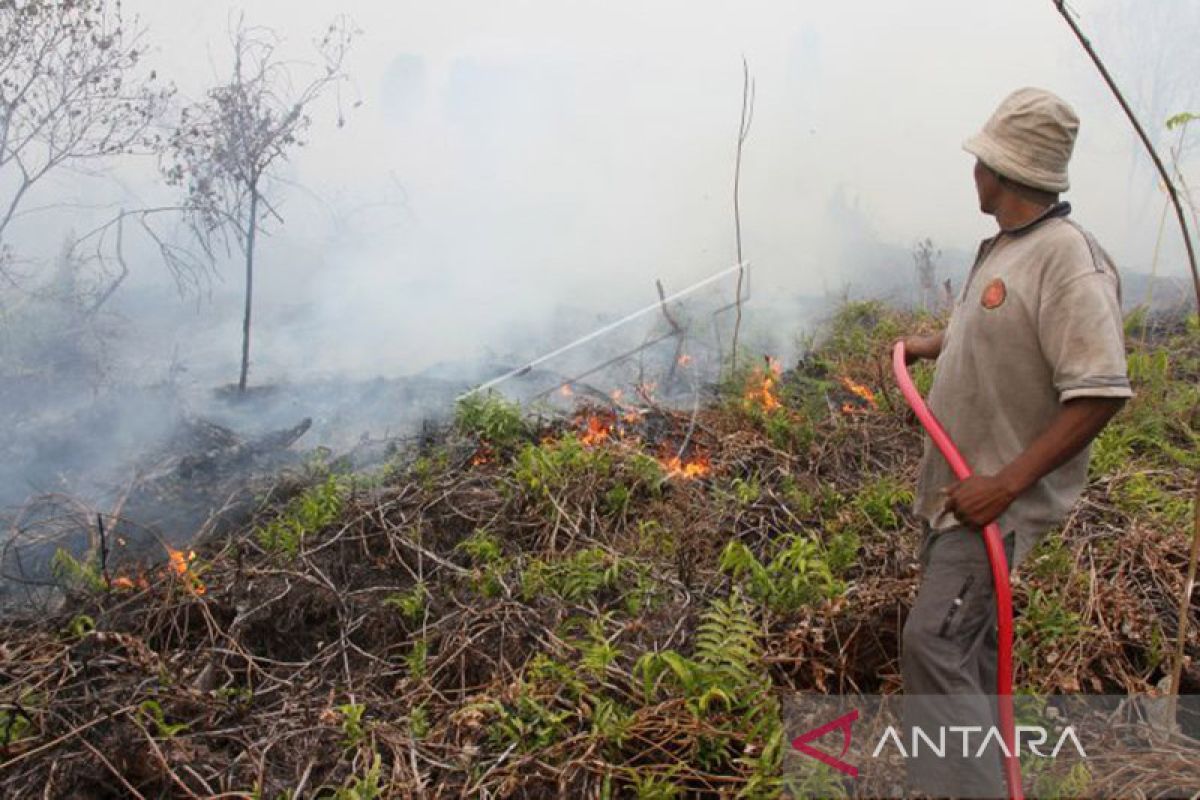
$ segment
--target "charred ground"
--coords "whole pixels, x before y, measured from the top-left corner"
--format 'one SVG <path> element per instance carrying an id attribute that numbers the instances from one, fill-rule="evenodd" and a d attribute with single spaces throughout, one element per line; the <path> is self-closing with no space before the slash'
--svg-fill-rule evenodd
<path id="1" fill-rule="evenodd" d="M 459 405 L 454 424 L 364 473 L 312 458 L 261 493 L 253 522 L 162 563 L 108 570 L 97 552 L 58 560 L 69 600 L 54 613 L 5 620 L 0 632 L 0 788 L 6 796 L 503 797 L 630 796 L 837 796 L 845 790 L 826 773 L 812 773 L 807 786 L 786 786 L 781 776 L 786 737 L 777 693 L 794 691 L 891 693 L 899 690 L 898 637 L 916 589 L 915 524 L 908 511 L 920 439 L 886 373 L 886 345 L 900 333 L 938 325 L 936 319 L 857 302 L 840 309 L 807 357 L 785 369 L 766 360 L 747 364 L 694 413 L 659 408 L 650 387 L 585 407 L 570 419 L 527 416 L 495 396 L 478 396 Z M 1091 483 L 1077 511 L 1028 558 L 1017 582 L 1017 685 L 1037 692 L 1119 692 L 1152 690 L 1167 672 L 1188 547 L 1200 395 L 1200 335 L 1194 318 L 1144 331 L 1131 319 L 1130 370 L 1138 394 L 1095 444 Z M 1188 654 L 1200 652 L 1194 618 Z M 1190 669 L 1183 691 L 1200 689 Z"/>

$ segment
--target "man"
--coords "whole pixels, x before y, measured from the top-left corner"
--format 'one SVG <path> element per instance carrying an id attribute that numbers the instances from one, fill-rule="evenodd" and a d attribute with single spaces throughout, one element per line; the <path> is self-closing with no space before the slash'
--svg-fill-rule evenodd
<path id="1" fill-rule="evenodd" d="M 1000 231 L 982 244 L 944 332 L 904 339 L 909 359 L 937 359 L 928 404 L 976 474 L 960 482 L 926 436 L 914 508 L 926 526 L 918 555 L 923 569 L 919 593 L 903 630 L 901 664 L 905 696 L 995 695 L 997 646 L 993 581 L 980 529 L 993 520 L 1001 526 L 1011 573 L 1046 532 L 1064 519 L 1085 486 L 1090 443 L 1132 393 L 1127 379 L 1118 272 L 1093 237 L 1069 219 L 1070 205 L 1058 198 L 1068 187 L 1068 168 L 1079 120 L 1065 101 L 1044 90 L 1025 88 L 1007 96 L 980 132 L 963 144 L 977 158 L 974 175 L 981 212 L 995 217 Z M 909 763 L 910 784 L 934 796 L 1007 796 L 998 762 L 990 759 L 916 760 Z M 939 702 L 916 705 L 905 721 L 928 729 L 949 724 Z"/>

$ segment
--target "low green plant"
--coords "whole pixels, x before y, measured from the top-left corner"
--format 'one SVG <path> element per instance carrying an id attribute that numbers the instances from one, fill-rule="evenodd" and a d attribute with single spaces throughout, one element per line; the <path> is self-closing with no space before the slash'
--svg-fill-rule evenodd
<path id="1" fill-rule="evenodd" d="M 544 750 L 564 736 L 567 730 L 566 722 L 574 716 L 573 711 L 554 708 L 544 699 L 523 688 L 512 703 L 490 702 L 485 706 L 494 718 L 487 728 L 488 737 L 494 745 L 504 748 L 515 747 L 519 752 L 528 753 Z"/>
<path id="2" fill-rule="evenodd" d="M 33 721 L 22 709 L 2 709 L 0 713 L 0 747 L 7 747 L 24 739 L 32 737 L 35 732 Z"/>
<path id="3" fill-rule="evenodd" d="M 518 453 L 514 463 L 513 476 L 519 486 L 527 493 L 536 497 L 548 497 L 569 488 L 577 482 L 583 480 L 596 484 L 609 478 L 614 470 L 615 456 L 608 448 L 585 446 L 575 434 L 569 433 L 559 438 L 536 444 L 527 444 Z"/>
<path id="4" fill-rule="evenodd" d="M 334 800 L 376 800 L 383 796 L 382 771 L 381 756 L 374 752 L 371 764 L 362 776 L 354 776 L 342 787 L 337 788 L 334 793 Z"/>
<path id="5" fill-rule="evenodd" d="M 66 628 L 63 632 L 68 638 L 75 639 L 80 639 L 95 630 L 96 625 L 94 620 L 90 615 L 81 614 L 73 617 Z"/>
<path id="6" fill-rule="evenodd" d="M 1064 577 L 1073 573 L 1073 565 L 1071 553 L 1060 531 L 1056 529 L 1047 533 L 1030 554 L 1027 568 L 1032 576 L 1042 580 L 1060 582 Z"/>
<path id="7" fill-rule="evenodd" d="M 424 615 L 429 596 L 428 591 L 424 582 L 419 582 L 406 592 L 389 594 L 383 601 L 384 605 L 395 608 L 402 618 L 411 625 L 419 622 Z"/>
<path id="8" fill-rule="evenodd" d="M 630 784 L 636 800 L 675 800 L 680 797 L 680 789 L 673 779 L 674 769 L 670 770 L 666 775 L 655 773 L 644 774 L 636 769 L 631 769 L 629 775 Z"/>
<path id="9" fill-rule="evenodd" d="M 1163 488 L 1153 475 L 1141 471 L 1123 478 L 1112 490 L 1112 496 L 1118 508 L 1131 515 L 1148 515 L 1166 527 L 1182 527 L 1191 516 L 1191 499 L 1183 492 L 1173 493 Z"/>
<path id="10" fill-rule="evenodd" d="M 438 447 L 427 453 L 420 456 L 414 460 L 408 469 L 409 477 L 427 491 L 431 490 L 438 476 L 446 472 L 450 466 L 450 452 L 444 447 Z"/>
<path id="11" fill-rule="evenodd" d="M 62 548 L 57 548 L 51 562 L 52 574 L 68 588 L 92 592 L 102 592 L 108 589 L 108 585 L 104 579 L 99 566 L 91 560 L 83 561 L 77 559 L 66 550 Z"/>
<path id="12" fill-rule="evenodd" d="M 496 536 L 482 527 L 474 531 L 471 536 L 461 541 L 455 548 L 466 553 L 476 565 L 485 565 L 499 563 L 502 559 L 502 551 L 500 543 Z"/>
<path id="13" fill-rule="evenodd" d="M 418 639 L 413 643 L 409 652 L 405 657 L 405 662 L 412 677 L 419 680 L 425 676 L 427 670 L 428 658 L 428 642 L 424 639 Z"/>
<path id="14" fill-rule="evenodd" d="M 429 718 L 428 710 L 424 704 L 415 707 L 410 711 L 408 721 L 408 728 L 410 733 L 413 738 L 418 740 L 422 739 L 427 735 L 431 728 L 431 722 Z"/>
<path id="15" fill-rule="evenodd" d="M 824 327 L 823 335 L 819 337 L 819 346 L 825 357 L 837 361 L 859 361 L 873 359 L 886 352 L 889 344 L 907 332 L 902 329 L 899 316 L 888 309 L 884 302 L 877 300 L 862 300 L 844 302 Z"/>
<path id="16" fill-rule="evenodd" d="M 343 482 L 335 475 L 331 475 L 322 482 L 304 491 L 287 503 L 282 513 L 266 524 L 255 530 L 256 539 L 266 552 L 294 558 L 300 551 L 305 537 L 314 535 L 333 523 L 342 513 L 345 498 Z"/>
<path id="17" fill-rule="evenodd" d="M 508 567 L 508 561 L 504 558 L 500 542 L 497 537 L 485 529 L 481 528 L 475 530 L 472 535 L 459 543 L 455 548 L 466 553 L 471 560 L 474 567 L 472 579 L 476 590 L 488 597 L 498 596 L 504 587 L 500 576 Z"/>
<path id="18" fill-rule="evenodd" d="M 576 603 L 584 601 L 599 592 L 616 586 L 621 574 L 621 560 L 600 548 L 585 548 L 565 558 L 553 561 L 534 559 L 524 569 L 521 576 L 522 593 L 528 601 L 545 592 L 552 594 L 568 602 Z"/>
<path id="19" fill-rule="evenodd" d="M 911 504 L 914 498 L 913 492 L 895 478 L 888 476 L 883 476 L 863 486 L 855 495 L 851 504 L 871 525 L 884 530 L 895 530 L 901 526 L 901 519 L 896 509 L 900 506 Z"/>
<path id="20" fill-rule="evenodd" d="M 609 746 L 615 753 L 623 746 L 630 736 L 635 719 L 633 713 L 616 701 L 606 697 L 599 697 L 595 701 L 591 719 L 591 735 L 604 745 Z"/>
<path id="21" fill-rule="evenodd" d="M 817 505 L 817 499 L 809 492 L 802 488 L 791 474 L 785 473 L 780 480 L 779 489 L 782 498 L 792 513 L 801 518 L 810 517 L 815 512 Z"/>
<path id="22" fill-rule="evenodd" d="M 1082 633 L 1082 622 L 1079 614 L 1065 606 L 1060 595 L 1046 592 L 1036 587 L 1031 590 L 1029 599 L 1015 627 L 1016 659 L 1029 667 L 1041 666 L 1039 662 L 1056 659 L 1063 647 Z"/>
<path id="23" fill-rule="evenodd" d="M 834 575 L 822 546 L 811 538 L 789 533 L 780 540 L 779 547 L 774 556 L 765 564 L 741 541 L 734 539 L 727 544 L 720 557 L 719 568 L 735 580 L 744 581 L 748 595 L 779 613 L 790 613 L 825 598 L 831 598 L 844 591 L 844 587 Z"/>
<path id="24" fill-rule="evenodd" d="M 760 776 L 754 783 L 765 791 L 779 774 L 782 728 L 779 706 L 761 662 L 760 631 L 752 616 L 751 607 L 736 589 L 726 598 L 714 599 L 704 613 L 697 628 L 693 655 L 689 658 L 673 650 L 646 653 L 634 664 L 634 675 L 641 678 L 644 697 L 648 703 L 665 688 L 680 696 L 691 713 L 707 722 L 703 733 L 698 735 L 691 757 L 705 768 L 713 771 L 728 769 L 736 757 Z"/>
<path id="25" fill-rule="evenodd" d="M 356 748 L 366 739 L 367 731 L 363 718 L 367 707 L 360 703 L 348 703 L 335 706 L 334 710 L 341 716 L 341 727 L 343 735 L 342 745 L 347 748 Z"/>
<path id="26" fill-rule="evenodd" d="M 501 450 L 513 450 L 531 435 L 530 427 L 523 418 L 520 405 L 507 400 L 499 393 L 489 391 L 474 393 L 460 400 L 456 404 L 454 422 L 456 429 L 461 433 L 474 436 Z"/>
<path id="27" fill-rule="evenodd" d="M 152 699 L 141 701 L 138 707 L 140 713 L 152 722 L 159 738 L 170 738 L 188 729 L 189 725 L 185 723 L 170 723 L 166 720 L 164 712 L 159 702 Z"/>
<path id="28" fill-rule="evenodd" d="M 605 623 L 609 615 L 589 619 L 586 624 L 586 638 L 575 643 L 580 652 L 580 668 L 587 674 L 603 682 L 608 667 L 620 657 L 620 651 L 605 632 Z"/>

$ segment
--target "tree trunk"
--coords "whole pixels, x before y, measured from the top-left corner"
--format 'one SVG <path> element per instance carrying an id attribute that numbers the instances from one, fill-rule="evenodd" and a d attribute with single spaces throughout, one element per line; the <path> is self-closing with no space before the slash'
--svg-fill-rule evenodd
<path id="1" fill-rule="evenodd" d="M 258 197 L 256 187 L 252 185 L 250 206 L 248 216 L 248 228 L 245 255 L 245 299 L 243 325 L 242 352 L 241 368 L 238 388 L 239 394 L 246 391 L 249 362 L 253 288 L 254 249 L 256 240 Z"/>

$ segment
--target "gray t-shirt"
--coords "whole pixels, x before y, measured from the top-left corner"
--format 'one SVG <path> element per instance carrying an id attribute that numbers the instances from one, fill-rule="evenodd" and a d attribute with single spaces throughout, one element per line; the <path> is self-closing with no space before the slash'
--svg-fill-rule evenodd
<path id="1" fill-rule="evenodd" d="M 1127 375 L 1118 273 L 1107 255 L 1087 232 L 1068 219 L 1071 206 L 1063 201 L 1027 225 L 984 241 L 949 321 L 928 400 L 929 407 L 947 431 L 974 472 L 991 476 L 1021 454 L 1047 427 L 1064 401 L 1079 397 L 1130 397 L 1132 393 Z M 998 520 L 1002 531 L 1018 531 L 1018 564 L 1041 532 L 1063 521 L 1085 487 L 1090 446 L 1044 477 L 1015 500 Z M 941 489 L 957 482 L 947 463 L 926 435 L 914 511 L 937 531 L 960 524 L 945 510 Z"/>

